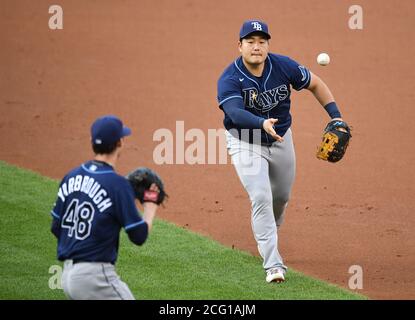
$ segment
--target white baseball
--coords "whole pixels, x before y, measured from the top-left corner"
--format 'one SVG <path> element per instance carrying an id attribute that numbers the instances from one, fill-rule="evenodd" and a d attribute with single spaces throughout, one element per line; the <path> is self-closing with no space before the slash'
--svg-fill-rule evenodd
<path id="1" fill-rule="evenodd" d="M 319 65 L 324 66 L 328 65 L 330 62 L 330 58 L 328 54 L 326 53 L 320 53 L 317 58 L 317 61 Z"/>

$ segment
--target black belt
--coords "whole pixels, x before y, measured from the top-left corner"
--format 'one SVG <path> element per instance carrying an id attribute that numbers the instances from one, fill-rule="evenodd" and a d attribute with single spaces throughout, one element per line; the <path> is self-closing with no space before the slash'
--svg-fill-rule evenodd
<path id="1" fill-rule="evenodd" d="M 112 262 L 94 261 L 90 261 L 76 260 L 72 260 L 72 263 L 73 265 L 79 263 L 84 262 L 89 263 L 87 262 L 91 262 L 106 263 L 110 263 L 114 265 L 114 263 Z"/>

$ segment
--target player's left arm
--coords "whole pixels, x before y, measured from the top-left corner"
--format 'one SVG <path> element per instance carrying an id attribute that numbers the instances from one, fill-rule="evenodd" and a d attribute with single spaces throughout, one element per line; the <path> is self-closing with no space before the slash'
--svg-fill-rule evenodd
<path id="1" fill-rule="evenodd" d="M 60 220 L 53 218 L 53 220 L 51 226 L 51 231 L 57 239 L 59 239 L 61 228 L 60 224 Z"/>
<path id="2" fill-rule="evenodd" d="M 63 205 L 62 201 L 58 197 L 55 204 L 53 209 L 51 211 L 52 218 L 51 227 L 50 231 L 51 231 L 54 236 L 55 236 L 58 240 L 60 235 L 61 229 L 61 216 L 60 212 L 62 211 Z"/>
<path id="3" fill-rule="evenodd" d="M 328 87 L 321 78 L 311 72 L 310 73 L 311 78 L 309 86 L 308 85 L 307 89 L 312 92 L 315 97 L 324 108 L 332 119 L 333 120 L 342 120 L 341 114 L 335 102 L 333 95 Z"/>
<path id="4" fill-rule="evenodd" d="M 66 176 L 61 182 L 59 186 L 58 193 L 55 203 L 50 213 L 52 217 L 51 228 L 50 230 L 54 236 L 55 236 L 58 240 L 60 235 L 61 229 L 61 221 L 62 213 L 64 209 L 64 195 L 61 188 L 64 182 L 65 182 Z"/>

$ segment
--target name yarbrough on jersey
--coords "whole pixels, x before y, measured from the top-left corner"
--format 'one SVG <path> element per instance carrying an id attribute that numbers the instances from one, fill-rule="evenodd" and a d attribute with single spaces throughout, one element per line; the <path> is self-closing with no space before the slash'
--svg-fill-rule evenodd
<path id="1" fill-rule="evenodd" d="M 245 106 L 249 108 L 254 108 L 259 111 L 263 113 L 267 112 L 274 108 L 278 106 L 279 102 L 284 100 L 289 97 L 290 93 L 286 85 L 285 84 L 275 88 L 262 92 L 258 94 L 258 90 L 254 87 L 246 89 L 243 89 L 244 101 Z"/>
<path id="2" fill-rule="evenodd" d="M 58 197 L 64 202 L 66 197 L 75 192 L 82 192 L 88 195 L 101 213 L 108 208 L 112 206 L 111 198 L 107 197 L 108 195 L 107 191 L 93 178 L 86 175 L 78 175 L 75 177 L 71 177 L 68 181 L 68 183 L 63 183 L 58 192 Z"/>

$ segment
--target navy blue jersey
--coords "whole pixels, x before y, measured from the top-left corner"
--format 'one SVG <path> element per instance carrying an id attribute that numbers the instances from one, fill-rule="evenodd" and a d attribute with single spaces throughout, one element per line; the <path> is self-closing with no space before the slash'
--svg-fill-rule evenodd
<path id="1" fill-rule="evenodd" d="M 220 108 L 225 112 L 224 125 L 227 130 L 234 129 L 240 130 L 245 128 L 234 123 L 229 115 L 225 111 L 223 107 L 227 104 L 231 105 L 231 108 L 242 108 L 248 111 L 257 117 L 259 121 L 252 121 L 253 125 L 247 129 L 262 129 L 261 140 L 262 143 L 271 143 L 275 141 L 272 137 L 265 132 L 262 128 L 262 119 L 275 118 L 279 119 L 274 128 L 279 136 L 283 136 L 291 125 L 290 102 L 291 87 L 298 91 L 309 86 L 311 78 L 309 70 L 290 58 L 285 56 L 270 53 L 265 61 L 264 71 L 261 77 L 256 77 L 251 74 L 244 65 L 241 56 L 225 69 L 218 82 L 218 101 Z"/>
<path id="2" fill-rule="evenodd" d="M 60 185 L 56 202 L 51 214 L 59 223 L 58 240 L 58 259 L 62 261 L 68 259 L 91 262 L 106 262 L 115 263 L 118 254 L 119 238 L 120 229 L 123 228 L 127 231 L 133 228 L 143 228 L 143 232 L 147 232 L 147 226 L 145 222 L 140 216 L 135 204 L 133 189 L 127 180 L 116 173 L 110 165 L 99 161 L 90 161 L 74 169 L 65 176 Z"/>

